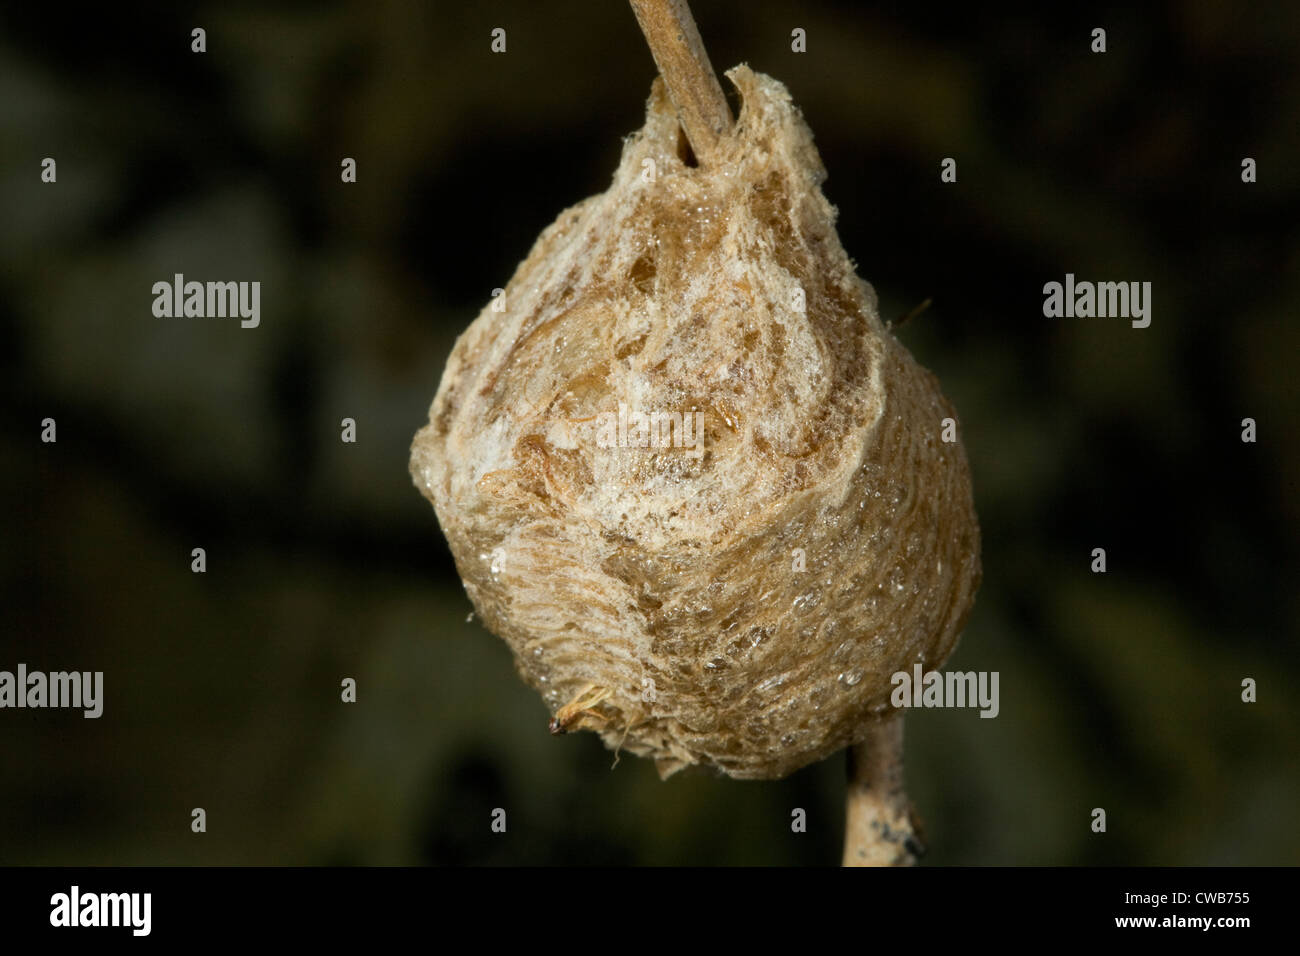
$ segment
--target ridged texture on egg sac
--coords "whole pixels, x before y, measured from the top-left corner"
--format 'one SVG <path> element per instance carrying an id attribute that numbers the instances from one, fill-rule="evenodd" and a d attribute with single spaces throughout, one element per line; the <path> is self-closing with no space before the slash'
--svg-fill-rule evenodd
<path id="1" fill-rule="evenodd" d="M 944 418 L 957 418 L 935 382 L 881 323 L 873 290 L 857 276 L 834 231 L 835 212 L 819 190 L 825 174 L 807 128 L 781 83 L 740 66 L 728 72 L 743 101 L 724 161 L 705 169 L 688 165 L 673 106 L 656 79 L 642 130 L 627 139 L 612 188 L 565 211 L 540 237 L 505 289 L 503 308 L 486 307 L 456 344 L 411 456 L 412 479 L 434 506 L 469 596 L 486 625 L 510 645 L 524 680 L 540 691 L 552 715 L 575 699 L 604 698 L 571 718 L 570 727 L 597 730 L 608 745 L 653 758 L 663 776 L 690 765 L 707 764 L 737 778 L 778 778 L 856 741 L 890 708 L 891 675 L 920 662 L 926 670 L 943 665 L 965 624 L 980 577 L 979 536 L 964 448 L 941 440 Z M 606 447 L 621 405 L 626 413 L 700 414 L 702 454 L 674 447 Z"/>

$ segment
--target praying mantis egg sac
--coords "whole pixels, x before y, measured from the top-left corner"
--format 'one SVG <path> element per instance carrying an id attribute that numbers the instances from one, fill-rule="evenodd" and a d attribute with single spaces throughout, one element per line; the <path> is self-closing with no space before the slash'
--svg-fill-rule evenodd
<path id="1" fill-rule="evenodd" d="M 704 764 L 735 778 L 778 778 L 863 738 L 874 722 L 891 715 L 891 675 L 915 664 L 936 670 L 951 654 L 969 613 L 980 578 L 979 533 L 961 441 L 943 441 L 943 419 L 957 417 L 931 376 L 879 321 L 874 290 L 857 276 L 834 230 L 835 211 L 819 190 L 826 176 L 809 131 L 783 85 L 742 65 L 727 72 L 743 102 L 721 162 L 691 166 L 673 106 L 656 78 L 642 129 L 627 139 L 611 189 L 565 211 L 544 231 L 499 298 L 487 306 L 456 343 L 411 457 L 412 480 L 433 504 L 468 594 L 486 626 L 509 643 L 519 671 L 565 727 L 597 731 L 608 746 L 653 758 L 661 775 Z"/>

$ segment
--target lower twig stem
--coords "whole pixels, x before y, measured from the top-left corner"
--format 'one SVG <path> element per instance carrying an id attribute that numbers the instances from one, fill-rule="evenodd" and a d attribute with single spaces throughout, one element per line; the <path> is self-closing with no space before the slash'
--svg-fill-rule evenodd
<path id="1" fill-rule="evenodd" d="M 919 838 L 903 782 L 903 719 L 900 714 L 874 726 L 867 737 L 848 751 L 848 785 L 843 866 L 903 866 L 915 864 L 924 850 Z"/>

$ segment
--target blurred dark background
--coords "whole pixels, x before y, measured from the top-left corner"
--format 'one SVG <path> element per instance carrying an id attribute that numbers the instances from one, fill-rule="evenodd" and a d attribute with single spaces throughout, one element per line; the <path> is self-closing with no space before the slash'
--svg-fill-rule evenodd
<path id="1" fill-rule="evenodd" d="M 68 711 L 0 711 L 0 862 L 56 864 L 837 863 L 842 829 L 843 765 L 837 758 L 776 783 L 740 783 L 695 772 L 661 783 L 647 761 L 613 758 L 591 734 L 551 739 L 542 702 L 515 677 L 506 647 L 475 622 L 431 510 L 407 477 L 408 443 L 426 417 L 449 347 L 561 209 L 608 187 L 624 136 L 640 126 L 654 65 L 625 3 L 512 1 L 466 4 L 261 2 L 80 7 L 8 3 L 0 17 L 0 306 L 4 527 L 0 668 L 104 670 L 106 705 L 99 721 Z M 1001 672 L 1001 716 L 927 710 L 909 716 L 907 774 L 938 864 L 1223 864 L 1300 863 L 1297 654 L 1300 295 L 1300 5 L 1203 3 L 1004 6 L 695 1 L 700 29 L 718 71 L 742 61 L 785 82 L 817 136 L 844 245 L 892 318 L 930 297 L 935 304 L 898 334 L 960 409 L 984 537 L 984 585 L 953 667 Z M 173 276 L 262 281 L 262 324 L 153 318 L 151 285 Z M 1115 319 L 1044 319 L 1042 285 L 1064 277 L 1153 282 L 1153 322 L 1143 331 Z M 489 832 L 492 808 L 508 809 L 508 834 Z M 58 184 L 39 182 L 43 157 L 57 158 Z M 1092 548 L 1107 548 L 1108 573 L 1089 572 Z M 341 158 L 357 159 L 358 183 L 340 183 Z M 357 419 L 358 443 L 340 443 L 341 418 Z M 190 573 L 191 548 L 207 549 L 208 573 Z M 358 703 L 340 703 L 342 678 L 357 678 Z M 793 807 L 808 810 L 808 833 L 789 832 Z M 207 810 L 208 833 L 190 833 L 191 808 Z M 945 156 L 958 159 L 958 183 L 939 182 Z M 44 417 L 57 419 L 58 444 L 39 442 Z M 1108 53 L 1088 51 L 1095 26 L 1107 29 Z M 208 53 L 189 52 L 194 26 L 206 28 Z M 1091 833 L 1091 808 L 1107 809 L 1108 832 Z M 489 52 L 492 28 L 507 30 L 507 53 Z M 1240 441 L 1242 418 L 1258 421 L 1258 443 Z M 1246 676 L 1258 680 L 1258 703 L 1239 700 Z M 1258 183 L 1240 181 L 1245 156 L 1258 161 Z M 807 53 L 790 52 L 793 28 L 807 30 Z"/>

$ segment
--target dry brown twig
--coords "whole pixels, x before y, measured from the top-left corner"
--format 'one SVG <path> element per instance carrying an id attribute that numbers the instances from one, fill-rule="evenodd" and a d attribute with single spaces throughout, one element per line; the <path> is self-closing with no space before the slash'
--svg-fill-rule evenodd
<path id="1" fill-rule="evenodd" d="M 733 120 L 725 96 L 711 65 L 695 23 L 685 0 L 630 0 L 630 4 L 649 45 L 683 129 L 698 160 L 706 166 L 717 158 L 720 140 L 731 130 Z"/>

